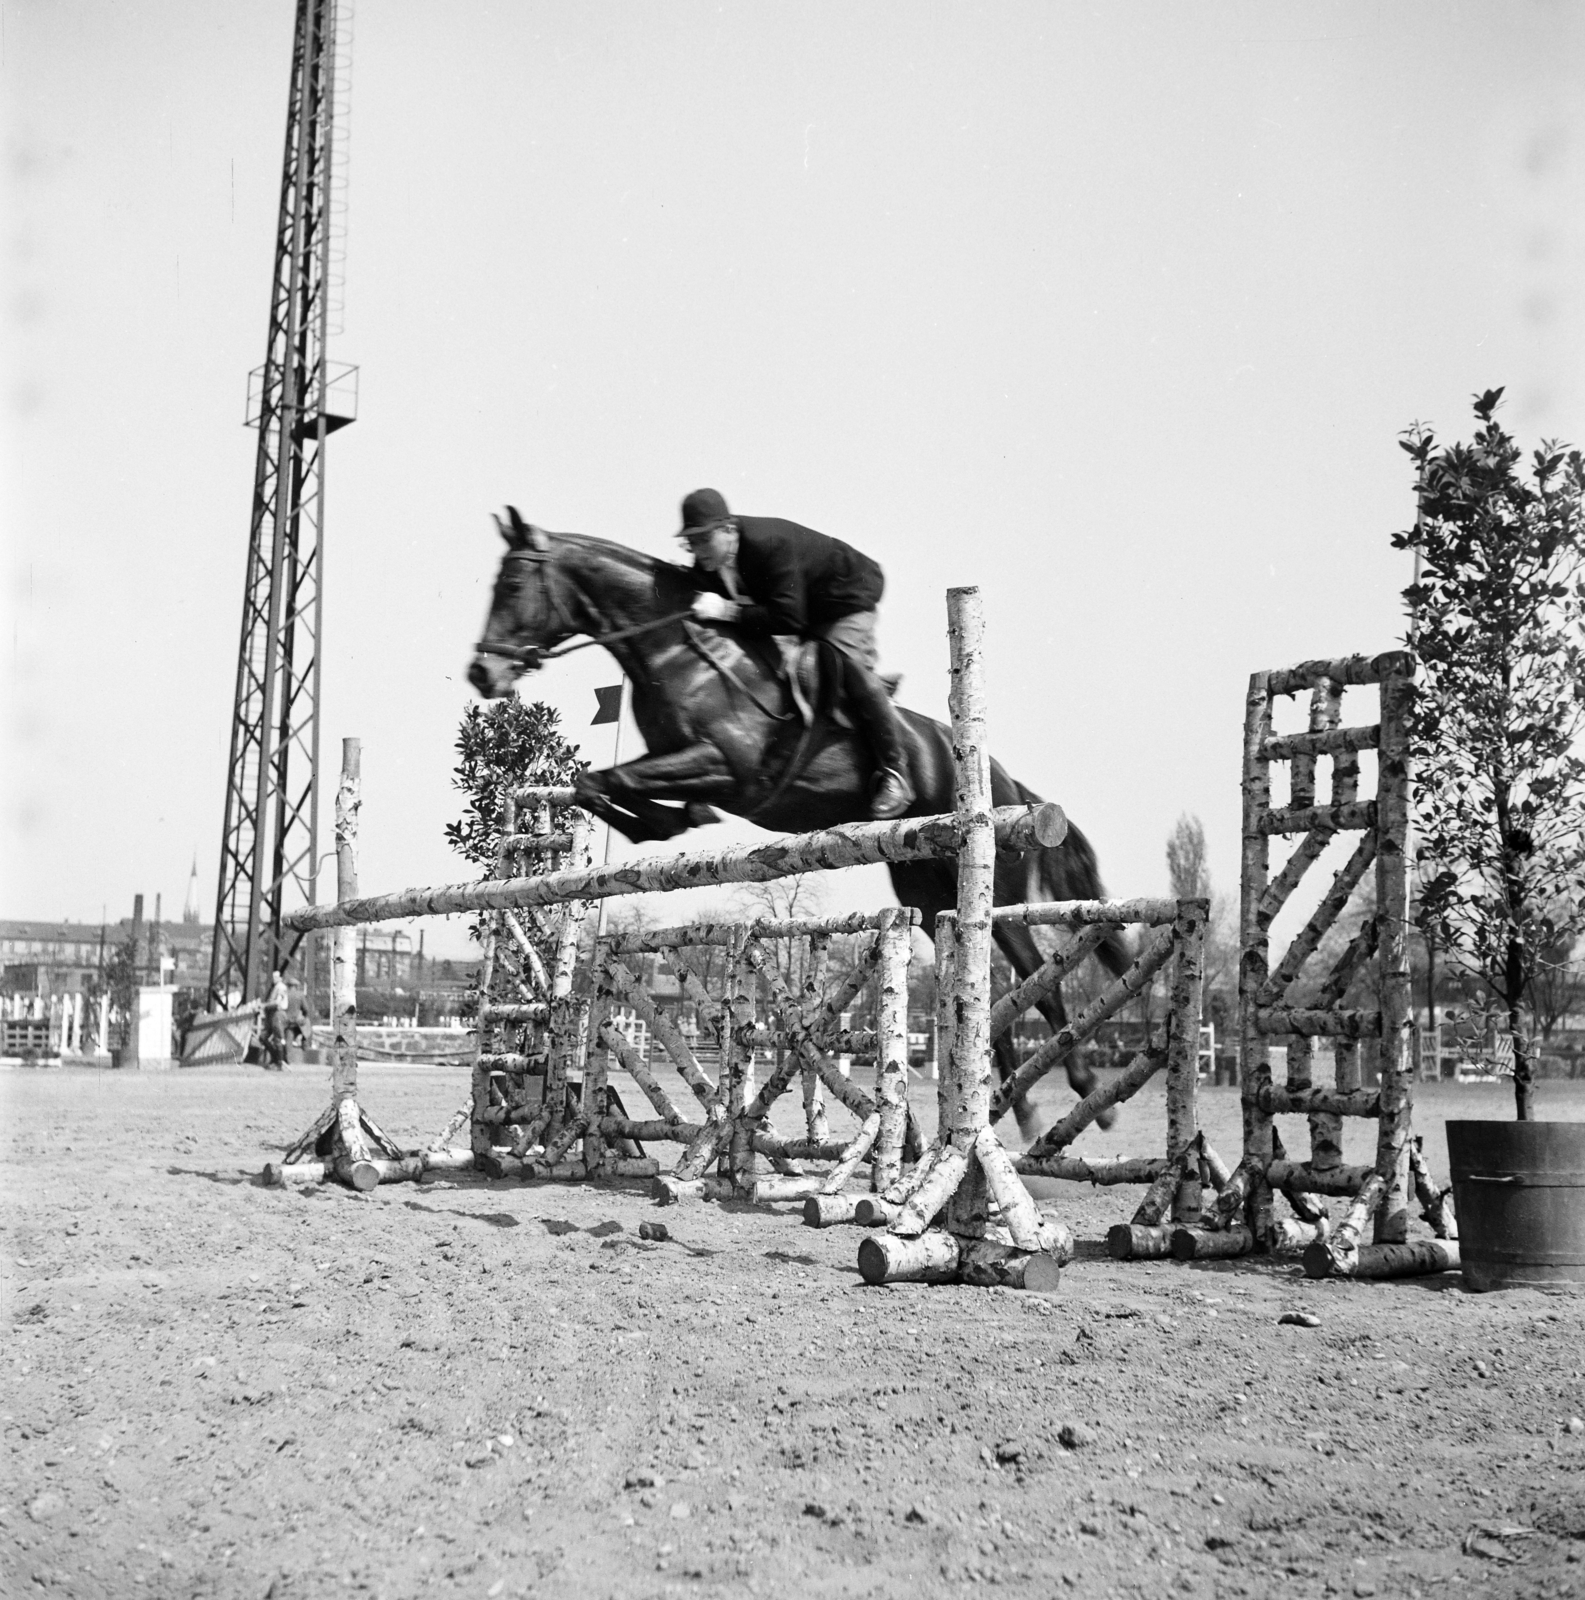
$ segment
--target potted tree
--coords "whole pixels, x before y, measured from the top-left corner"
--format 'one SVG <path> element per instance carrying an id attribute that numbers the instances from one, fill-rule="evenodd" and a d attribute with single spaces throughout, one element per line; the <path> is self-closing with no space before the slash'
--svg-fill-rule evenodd
<path id="1" fill-rule="evenodd" d="M 1533 990 L 1551 952 L 1571 945 L 1585 926 L 1585 468 L 1579 452 L 1545 441 L 1528 460 L 1495 418 L 1502 389 L 1476 399 L 1477 432 L 1469 443 L 1438 447 L 1430 429 L 1416 424 L 1402 439 L 1420 474 L 1416 527 L 1392 540 L 1418 557 L 1415 581 L 1405 592 L 1411 619 L 1410 641 L 1423 666 L 1413 719 L 1416 849 L 1422 887 L 1416 920 L 1442 956 L 1480 986 L 1510 1042 L 1517 1121 L 1449 1121 L 1447 1130 L 1466 1284 L 1476 1289 L 1585 1279 L 1585 1123 L 1537 1119 Z"/>

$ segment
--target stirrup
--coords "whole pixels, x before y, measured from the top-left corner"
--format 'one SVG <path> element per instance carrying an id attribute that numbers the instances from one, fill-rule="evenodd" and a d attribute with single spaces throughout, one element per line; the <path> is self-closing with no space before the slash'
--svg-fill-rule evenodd
<path id="1" fill-rule="evenodd" d="M 878 774 L 872 792 L 870 815 L 873 820 L 892 820 L 903 815 L 916 798 L 915 791 L 904 774 L 892 768 L 881 768 Z"/>

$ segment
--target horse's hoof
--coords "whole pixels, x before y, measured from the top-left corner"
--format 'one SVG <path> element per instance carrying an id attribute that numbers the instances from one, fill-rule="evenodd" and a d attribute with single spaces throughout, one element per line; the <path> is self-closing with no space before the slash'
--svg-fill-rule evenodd
<path id="1" fill-rule="evenodd" d="M 698 802 L 688 802 L 683 809 L 688 827 L 700 827 L 722 822 L 722 816 L 714 807 Z"/>
<path id="2" fill-rule="evenodd" d="M 1108 1107 L 1096 1115 L 1095 1125 L 1102 1129 L 1108 1129 L 1113 1126 L 1117 1119 L 1118 1113 L 1116 1107 Z"/>

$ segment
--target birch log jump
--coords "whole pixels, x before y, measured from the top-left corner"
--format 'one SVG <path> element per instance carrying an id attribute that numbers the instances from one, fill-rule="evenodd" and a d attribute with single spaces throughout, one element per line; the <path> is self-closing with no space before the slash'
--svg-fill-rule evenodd
<path id="1" fill-rule="evenodd" d="M 960 819 L 951 815 L 884 822 L 848 824 L 764 844 L 735 847 L 712 854 L 644 860 L 542 875 L 413 889 L 297 910 L 282 918 L 282 927 L 298 932 L 409 917 L 547 906 L 567 901 L 730 884 L 767 882 L 807 872 L 837 870 L 855 866 L 937 859 L 958 854 L 962 838 Z M 1013 852 L 1059 844 L 1066 835 L 1066 818 L 1060 806 L 1044 803 L 985 810 L 996 843 Z"/>
<path id="2" fill-rule="evenodd" d="M 1448 1270 L 1458 1265 L 1457 1246 L 1445 1238 L 1408 1241 L 1409 1174 L 1435 1232 L 1446 1237 L 1454 1227 L 1446 1197 L 1434 1189 L 1417 1150 L 1411 1154 L 1412 1076 L 1409 1043 L 1413 1023 L 1406 944 L 1409 805 L 1408 727 L 1416 663 L 1401 651 L 1372 658 L 1352 657 L 1252 675 L 1246 700 L 1239 984 L 1245 1149 L 1205 1228 L 1174 1234 L 1174 1252 L 1182 1257 L 1239 1253 L 1241 1249 L 1301 1249 L 1310 1276 L 1388 1277 Z M 1272 922 L 1332 836 L 1357 830 L 1357 846 L 1285 953 L 1273 964 L 1268 933 Z M 1372 867 L 1376 909 L 1302 1006 L 1288 1002 L 1289 992 Z M 1343 1164 L 1341 1120 L 1347 1116 L 1376 1121 L 1376 1154 L 1369 1169 Z M 1381 715 L 1376 723 L 1344 728 L 1340 717 L 1344 688 L 1376 685 Z M 1272 726 L 1275 698 L 1309 691 L 1309 727 L 1303 734 L 1274 735 Z M 1276 1114 L 1306 1114 L 1312 1139 L 1310 1160 L 1289 1160 L 1275 1128 Z M 1313 1082 L 1314 1038 L 1334 1040 L 1334 1083 Z M 1359 753 L 1376 754 L 1377 784 L 1374 799 L 1359 799 Z M 1272 806 L 1271 765 L 1290 762 L 1289 804 Z M 1274 876 L 1269 868 L 1272 838 L 1303 834 L 1284 866 Z M 1268 1045 L 1271 1038 L 1287 1039 L 1286 1082 L 1274 1083 Z M 1366 975 L 1372 1006 L 1346 1008 L 1344 997 Z M 1361 1053 L 1374 1053 L 1380 1088 L 1362 1087 Z M 1342 1221 L 1334 1226 L 1320 1195 L 1352 1199 Z M 1333 763 L 1330 800 L 1317 795 L 1316 762 Z M 1275 1193 L 1286 1195 L 1296 1219 L 1278 1221 L 1272 1213 Z"/>

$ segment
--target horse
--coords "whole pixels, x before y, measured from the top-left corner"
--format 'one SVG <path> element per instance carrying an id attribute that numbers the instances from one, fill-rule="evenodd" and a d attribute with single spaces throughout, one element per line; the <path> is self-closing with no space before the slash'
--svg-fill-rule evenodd
<path id="1" fill-rule="evenodd" d="M 666 839 L 720 818 L 716 807 L 778 832 L 804 832 L 866 819 L 875 762 L 828 692 L 806 717 L 784 673 L 774 641 L 757 641 L 730 625 L 698 623 L 690 613 L 698 588 L 692 571 L 591 535 L 549 532 L 524 522 L 514 506 L 495 521 L 507 546 L 493 589 L 490 612 L 467 676 L 486 700 L 511 693 L 516 678 L 582 642 L 607 648 L 632 684 L 632 713 L 647 746 L 647 754 L 607 769 L 582 771 L 575 784 L 578 804 L 635 842 Z M 1082 832 L 1070 823 L 1064 842 L 996 860 L 994 902 L 1104 898 L 1094 851 Z M 916 797 L 906 816 L 929 816 L 954 810 L 954 773 L 949 730 L 940 723 L 899 706 L 908 770 Z M 901 904 L 919 909 L 925 931 L 933 934 L 936 915 L 955 904 L 955 868 L 949 860 L 889 864 L 892 886 Z M 994 940 L 1021 981 L 1044 960 L 1028 927 L 996 923 Z M 991 761 L 992 804 L 1038 803 L 1038 796 Z M 1115 977 L 1127 968 L 1129 952 L 1117 934 L 1108 934 L 1095 955 Z M 1070 1086 L 1082 1097 L 1096 1086 L 1090 1066 L 1071 1054 L 1066 1065 Z M 1059 989 L 1037 1004 L 1053 1033 L 1068 1021 Z M 1007 1035 L 995 1043 L 996 1068 L 1004 1081 L 1018 1065 Z M 1021 1132 L 1031 1138 L 1037 1126 L 1033 1108 L 1022 1097 L 1013 1106 Z"/>

